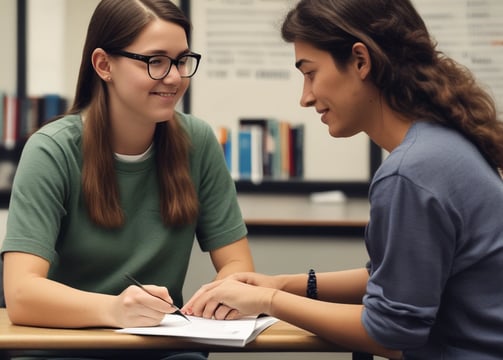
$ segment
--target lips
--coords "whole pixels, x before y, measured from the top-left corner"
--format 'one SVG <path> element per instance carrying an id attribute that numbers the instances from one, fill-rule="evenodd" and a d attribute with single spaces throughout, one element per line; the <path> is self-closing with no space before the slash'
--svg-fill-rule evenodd
<path id="1" fill-rule="evenodd" d="M 325 118 L 326 113 L 330 110 L 327 108 L 325 109 L 316 109 L 317 113 L 319 113 L 321 116 L 321 121 L 324 123 L 326 123 Z"/>
<path id="2" fill-rule="evenodd" d="M 176 96 L 177 92 L 153 92 L 150 94 L 157 95 L 163 97 L 172 97 Z"/>

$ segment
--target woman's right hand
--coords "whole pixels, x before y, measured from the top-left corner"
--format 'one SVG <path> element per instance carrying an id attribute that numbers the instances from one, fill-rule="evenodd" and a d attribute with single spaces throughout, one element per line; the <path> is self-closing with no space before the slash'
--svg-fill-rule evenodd
<path id="1" fill-rule="evenodd" d="M 151 295 L 139 287 L 132 284 L 114 299 L 112 306 L 111 313 L 118 328 L 129 327 L 157 326 L 162 320 L 167 313 L 173 313 L 176 309 L 169 304 L 172 300 L 166 287 L 162 287 L 153 285 L 144 285 L 145 289 L 156 296 Z M 157 298 L 158 295 L 161 299 Z"/>

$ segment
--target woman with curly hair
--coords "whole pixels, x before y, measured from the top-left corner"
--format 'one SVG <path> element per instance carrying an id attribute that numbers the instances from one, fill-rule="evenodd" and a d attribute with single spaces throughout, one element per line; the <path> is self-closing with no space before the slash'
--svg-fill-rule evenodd
<path id="1" fill-rule="evenodd" d="M 503 237 L 503 184 L 501 176 L 503 165 L 503 122 L 499 121 L 493 99 L 475 80 L 470 71 L 438 51 L 423 21 L 409 0 L 302 0 L 285 18 L 282 29 L 283 38 L 295 46 L 296 66 L 305 77 L 300 105 L 316 109 L 332 137 L 348 137 L 363 132 L 389 153 L 371 181 L 369 196 L 371 209 L 365 239 L 370 260 L 365 268 L 338 272 L 270 276 L 248 273 L 236 275 L 217 283 L 205 285 L 183 308 L 186 312 L 207 317 L 217 314 L 219 303 L 235 309 L 230 315 L 266 313 L 306 329 L 327 339 L 351 349 L 393 358 L 418 359 L 499 359 L 503 353 Z"/>

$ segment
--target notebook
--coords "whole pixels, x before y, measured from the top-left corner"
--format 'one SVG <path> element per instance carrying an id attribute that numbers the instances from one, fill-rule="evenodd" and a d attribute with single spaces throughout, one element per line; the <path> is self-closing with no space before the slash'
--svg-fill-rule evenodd
<path id="1" fill-rule="evenodd" d="M 270 316 L 246 317 L 235 320 L 224 320 L 206 319 L 192 316 L 188 316 L 190 323 L 181 317 L 167 314 L 158 327 L 137 327 L 118 329 L 117 332 L 130 334 L 143 335 L 173 336 L 201 343 L 216 345 L 236 347 L 243 347 L 248 343 L 254 340 L 260 333 L 279 320 Z"/>

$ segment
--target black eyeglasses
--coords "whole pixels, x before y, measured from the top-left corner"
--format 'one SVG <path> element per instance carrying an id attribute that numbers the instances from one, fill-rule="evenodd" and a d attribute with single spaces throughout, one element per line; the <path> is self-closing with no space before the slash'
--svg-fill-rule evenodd
<path id="1" fill-rule="evenodd" d="M 167 76 L 174 64 L 182 78 L 191 78 L 196 72 L 202 55 L 191 52 L 180 56 L 175 59 L 170 58 L 169 56 L 161 55 L 155 55 L 149 56 L 137 54 L 121 50 L 116 50 L 109 53 L 126 57 L 132 59 L 141 61 L 147 64 L 147 70 L 150 77 L 155 80 L 161 80 Z"/>

